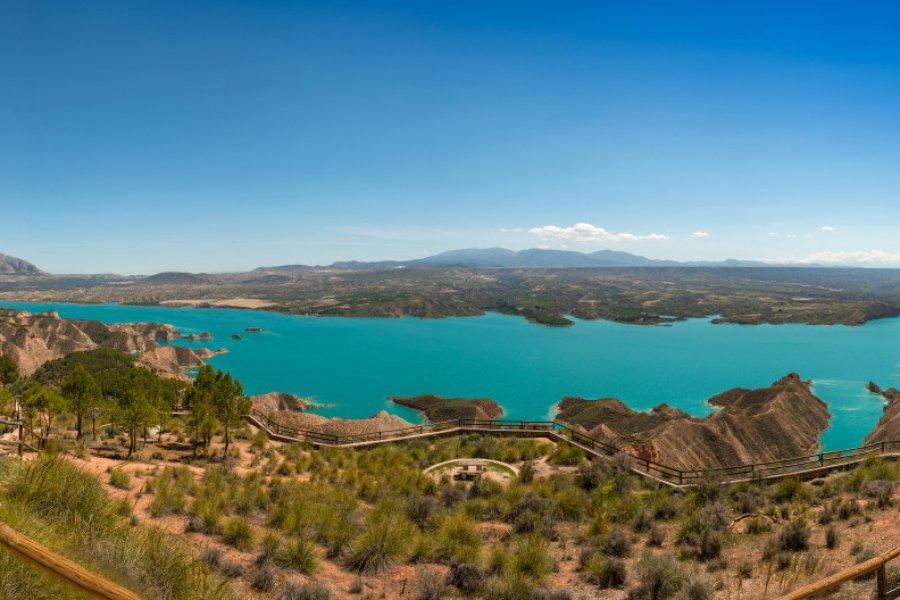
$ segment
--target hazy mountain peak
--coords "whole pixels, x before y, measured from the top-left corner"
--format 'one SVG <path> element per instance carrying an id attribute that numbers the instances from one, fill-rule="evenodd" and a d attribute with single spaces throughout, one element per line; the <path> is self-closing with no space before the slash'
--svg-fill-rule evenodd
<path id="1" fill-rule="evenodd" d="M 0 274 L 31 275 L 39 275 L 44 272 L 34 265 L 20 258 L 10 256 L 0 253 Z"/>

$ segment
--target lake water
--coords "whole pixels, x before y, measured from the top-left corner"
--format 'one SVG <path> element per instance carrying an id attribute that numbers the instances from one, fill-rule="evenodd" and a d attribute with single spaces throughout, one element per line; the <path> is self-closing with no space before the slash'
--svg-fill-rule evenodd
<path id="1" fill-rule="evenodd" d="M 815 382 L 814 392 L 828 403 L 833 419 L 822 440 L 828 450 L 858 445 L 882 415 L 883 399 L 864 390 L 867 382 L 873 379 L 883 387 L 897 386 L 900 369 L 900 319 L 878 320 L 861 327 L 789 325 L 770 326 L 714 325 L 701 318 L 667 326 L 633 326 L 604 321 L 577 321 L 573 327 L 551 328 L 528 323 L 522 318 L 494 314 L 438 320 L 327 318 L 292 316 L 254 310 L 210 309 L 0 302 L 5 306 L 31 311 L 57 310 L 62 317 L 99 320 L 107 323 L 146 321 L 169 323 L 185 334 L 211 331 L 213 341 L 180 343 L 195 347 L 227 348 L 229 353 L 210 359 L 212 366 L 233 372 L 243 383 L 248 395 L 281 390 L 335 406 L 319 413 L 347 417 L 368 417 L 382 408 L 411 420 L 419 420 L 417 413 L 387 402 L 386 396 L 433 393 L 446 396 L 491 397 L 502 405 L 509 419 L 545 419 L 553 416 L 555 404 L 564 396 L 617 397 L 639 411 L 664 402 L 698 416 L 712 412 L 705 399 L 732 387 L 764 387 L 792 371 Z M 243 333 L 246 327 L 262 327 L 263 333 Z M 236 332 L 244 339 L 231 340 Z"/>

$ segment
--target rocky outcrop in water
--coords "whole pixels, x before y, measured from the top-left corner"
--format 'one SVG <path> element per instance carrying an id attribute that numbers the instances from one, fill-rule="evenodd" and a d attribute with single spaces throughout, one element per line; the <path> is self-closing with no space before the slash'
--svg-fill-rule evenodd
<path id="1" fill-rule="evenodd" d="M 558 419 L 587 430 L 591 434 L 614 444 L 629 453 L 680 469 L 717 468 L 787 458 L 813 453 L 818 449 L 818 439 L 828 425 L 830 414 L 825 403 L 810 392 L 810 383 L 802 381 L 798 375 L 791 374 L 767 387 L 754 390 L 736 388 L 713 397 L 708 402 L 720 410 L 701 419 L 665 404 L 658 405 L 649 412 L 636 412 L 620 401 L 610 398 L 591 400 L 580 398 L 565 398 L 559 405 Z"/>
<path id="2" fill-rule="evenodd" d="M 423 414 L 427 420 L 433 423 L 443 421 L 461 419 L 473 419 L 486 420 L 499 418 L 504 414 L 503 409 L 494 400 L 487 398 L 446 398 L 436 395 L 420 395 L 412 397 L 390 397 L 390 400 L 396 404 L 417 410 Z"/>
<path id="3" fill-rule="evenodd" d="M 286 410 L 289 411 L 302 411 L 311 405 L 305 398 L 290 394 L 281 392 L 270 392 L 265 394 L 250 397 L 254 408 L 267 414 L 278 411 Z"/>
<path id="4" fill-rule="evenodd" d="M 22 375 L 29 375 L 46 362 L 63 357 L 73 352 L 105 348 L 140 355 L 141 362 L 165 375 L 184 378 L 182 367 L 198 366 L 202 364 L 202 360 L 219 352 L 205 349 L 195 350 L 185 347 L 161 346 L 156 342 L 178 339 L 182 336 L 171 325 L 152 323 L 105 324 L 98 321 L 62 319 L 54 312 L 32 314 L 27 312 L 0 308 L 0 353 L 10 355 L 18 364 Z"/>
<path id="5" fill-rule="evenodd" d="M 868 387 L 869 391 L 876 393 L 884 397 L 887 402 L 885 406 L 884 411 L 879 421 L 873 430 L 865 439 L 866 444 L 887 441 L 896 441 L 900 440 L 900 390 L 893 388 L 884 390 L 874 383 L 870 383 Z"/>
<path id="6" fill-rule="evenodd" d="M 191 334 L 183 337 L 182 339 L 190 341 L 210 340 L 213 339 L 212 334 L 208 332 L 204 332 L 200 334 Z"/>

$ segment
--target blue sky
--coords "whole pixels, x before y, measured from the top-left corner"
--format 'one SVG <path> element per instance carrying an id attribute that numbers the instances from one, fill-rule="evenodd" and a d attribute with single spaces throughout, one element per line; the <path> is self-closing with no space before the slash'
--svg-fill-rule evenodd
<path id="1" fill-rule="evenodd" d="M 322 264 L 341 259 L 409 258 L 459 247 L 618 249 L 658 258 L 798 260 L 900 266 L 900 6 L 892 2 L 818 0 L 807 2 L 495 2 L 487 0 L 440 2 L 133 2 L 6 0 L 0 6 L 0 252 L 28 258 L 49 271 L 144 273 L 166 270 L 221 271 L 290 263 Z"/>

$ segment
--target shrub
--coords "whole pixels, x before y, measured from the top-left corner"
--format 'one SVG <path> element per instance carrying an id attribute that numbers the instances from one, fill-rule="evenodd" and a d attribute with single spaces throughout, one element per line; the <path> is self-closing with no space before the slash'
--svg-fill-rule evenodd
<path id="1" fill-rule="evenodd" d="M 517 533 L 542 533 L 548 536 L 552 536 L 555 530 L 555 520 L 553 516 L 555 509 L 555 503 L 551 500 L 540 496 L 533 491 L 529 490 L 508 514 L 507 518 L 513 525 L 513 530 Z"/>
<path id="2" fill-rule="evenodd" d="M 876 557 L 877 555 L 873 549 L 867 546 L 863 546 L 855 556 L 856 564 L 860 564 L 868 561 Z M 861 576 L 853 580 L 856 582 L 862 581 L 874 578 L 876 574 L 875 572 L 871 572 L 871 573 Z"/>
<path id="3" fill-rule="evenodd" d="M 893 482 L 881 479 L 864 482 L 861 490 L 864 496 L 875 500 L 879 508 L 885 508 L 890 506 L 893 493 Z"/>
<path id="4" fill-rule="evenodd" d="M 417 597 L 420 600 L 441 600 L 448 595 L 447 584 L 444 579 L 436 569 L 431 568 L 419 565 L 416 569 L 416 574 L 419 590 Z"/>
<path id="5" fill-rule="evenodd" d="M 770 531 L 772 526 L 768 520 L 759 516 L 755 516 L 749 520 L 745 531 L 747 534 L 754 535 Z"/>
<path id="6" fill-rule="evenodd" d="M 532 461 L 529 460 L 524 462 L 521 466 L 519 470 L 519 481 L 526 485 L 531 484 L 533 480 L 535 475 L 535 471 L 534 466 Z"/>
<path id="7" fill-rule="evenodd" d="M 627 579 L 627 569 L 623 560 L 612 558 L 605 558 L 595 555 L 588 558 L 582 569 L 583 575 L 586 581 L 602 588 L 617 588 L 623 586 Z"/>
<path id="8" fill-rule="evenodd" d="M 476 524 L 464 514 L 456 513 L 445 518 L 437 534 L 437 545 L 436 554 L 441 558 L 461 563 L 470 562 L 477 562 L 483 542 L 480 533 Z"/>
<path id="9" fill-rule="evenodd" d="M 650 530 L 650 529 L 654 524 L 654 518 L 652 513 L 645 507 L 642 507 L 637 510 L 632 518 L 632 528 L 635 533 L 642 533 Z"/>
<path id="10" fill-rule="evenodd" d="M 738 513 L 743 514 L 752 513 L 758 509 L 759 503 L 757 496 L 751 492 L 747 491 L 738 494 L 733 501 L 734 510 Z"/>
<path id="11" fill-rule="evenodd" d="M 121 469 L 113 469 L 110 473 L 110 485 L 116 488 L 124 490 L 131 490 L 131 475 L 127 472 Z"/>
<path id="12" fill-rule="evenodd" d="M 313 581 L 301 584 L 293 581 L 289 581 L 284 586 L 279 596 L 279 600 L 331 600 L 332 593 L 330 588 L 319 582 Z"/>
<path id="13" fill-rule="evenodd" d="M 577 472 L 576 479 L 580 487 L 587 491 L 592 491 L 600 487 L 610 479 L 610 472 L 606 465 L 599 459 L 595 458 L 589 462 L 585 462 L 580 464 Z"/>
<path id="14" fill-rule="evenodd" d="M 664 492 L 655 496 L 651 503 L 652 510 L 654 518 L 660 520 L 668 520 L 674 518 L 679 512 L 677 503 L 668 491 Z"/>
<path id="15" fill-rule="evenodd" d="M 214 567 L 218 567 L 223 558 L 223 553 L 218 548 L 210 547 L 204 547 L 201 551 L 200 556 L 201 560 L 210 566 Z"/>
<path id="16" fill-rule="evenodd" d="M 226 522 L 223 531 L 223 537 L 225 542 L 230 545 L 241 551 L 248 551 L 252 546 L 254 542 L 254 534 L 250 523 L 245 518 L 237 517 Z"/>
<path id="17" fill-rule="evenodd" d="M 258 567 L 252 582 L 252 587 L 258 591 L 267 593 L 273 590 L 275 586 L 275 570 L 267 563 Z"/>
<path id="18" fill-rule="evenodd" d="M 662 547 L 665 541 L 665 532 L 659 527 L 654 524 L 650 529 L 647 536 L 647 545 L 651 547 Z"/>
<path id="19" fill-rule="evenodd" d="M 771 489 L 771 496 L 774 502 L 782 502 L 791 501 L 800 498 L 803 494 L 804 490 L 802 482 L 795 478 L 786 478 L 777 482 Z"/>
<path id="20" fill-rule="evenodd" d="M 795 552 L 803 551 L 808 548 L 809 530 L 806 521 L 802 519 L 795 519 L 780 528 L 776 535 L 776 544 L 779 550 Z"/>
<path id="21" fill-rule="evenodd" d="M 838 546 L 839 540 L 839 536 L 838 531 L 833 525 L 829 525 L 825 532 L 825 537 L 826 547 L 829 549 L 834 549 Z"/>
<path id="22" fill-rule="evenodd" d="M 719 556 L 726 539 L 726 532 L 729 523 L 725 506 L 718 503 L 706 506 L 695 512 L 683 523 L 678 532 L 677 540 L 682 554 L 685 558 L 695 558 L 701 560 L 710 560 Z"/>
<path id="23" fill-rule="evenodd" d="M 156 517 L 169 513 L 180 512 L 184 509 L 185 501 L 185 495 L 181 486 L 167 476 L 166 478 L 165 473 L 153 483 L 154 498 L 150 506 L 150 510 L 151 516 Z"/>
<path id="24" fill-rule="evenodd" d="M 447 583 L 456 588 L 466 595 L 470 595 L 478 593 L 482 590 L 485 584 L 485 574 L 477 564 L 469 563 L 451 563 L 447 576 Z"/>
<path id="25" fill-rule="evenodd" d="M 628 536 L 622 528 L 615 528 L 605 535 L 601 537 L 599 544 L 601 550 L 606 556 L 621 558 L 627 557 L 630 553 L 631 549 L 631 541 Z"/>
<path id="26" fill-rule="evenodd" d="M 574 466 L 582 463 L 585 459 L 584 451 L 576 446 L 566 443 L 559 443 L 554 451 L 548 458 L 548 462 L 551 464 L 565 466 Z"/>
<path id="27" fill-rule="evenodd" d="M 224 559 L 219 562 L 218 568 L 221 572 L 228 577 L 233 578 L 243 577 L 245 573 L 244 566 L 237 562 Z"/>
<path id="28" fill-rule="evenodd" d="M 260 554 L 257 558 L 257 564 L 261 564 L 265 562 L 276 561 L 279 557 L 283 555 L 285 551 L 284 540 L 276 534 L 268 531 L 262 538 L 260 546 Z"/>
<path id="29" fill-rule="evenodd" d="M 530 600 L 535 587 L 533 581 L 521 574 L 515 572 L 511 572 L 502 576 L 491 576 L 486 583 L 483 596 L 484 600 Z"/>
<path id="30" fill-rule="evenodd" d="M 424 528 L 438 511 L 438 502 L 434 497 L 413 495 L 406 499 L 405 510 L 406 514 L 409 519 L 420 528 Z"/>
<path id="31" fill-rule="evenodd" d="M 634 568 L 638 585 L 630 592 L 629 597 L 635 600 L 665 600 L 674 596 L 681 587 L 684 576 L 677 562 L 668 554 L 655 555 L 649 552 L 645 552 Z"/>
<path id="32" fill-rule="evenodd" d="M 743 559 L 739 565 L 737 570 L 738 576 L 742 579 L 746 579 L 751 578 L 753 573 L 754 567 L 754 563 L 749 559 Z"/>
<path id="33" fill-rule="evenodd" d="M 385 503 L 374 508 L 368 517 L 364 532 L 352 542 L 350 556 L 348 561 L 351 566 L 365 572 L 380 572 L 393 563 L 405 557 L 414 533 L 414 527 L 404 515 L 394 509 L 392 505 Z"/>
<path id="34" fill-rule="evenodd" d="M 512 567 L 515 572 L 523 575 L 534 581 L 539 582 L 553 571 L 553 563 L 549 551 L 548 543 L 538 535 L 530 535 L 519 539 L 513 544 L 511 556 Z"/>
<path id="35" fill-rule="evenodd" d="M 682 592 L 682 596 L 684 600 L 712 600 L 714 594 L 713 585 L 709 578 L 701 574 L 694 572 L 688 576 L 683 585 Z"/>
<path id="36" fill-rule="evenodd" d="M 315 571 L 318 564 L 318 556 L 314 544 L 306 538 L 299 537 L 288 543 L 277 557 L 278 562 L 284 566 L 288 567 L 306 575 L 312 575 Z"/>
<path id="37" fill-rule="evenodd" d="M 251 438 L 251 448 L 256 451 L 261 452 L 267 447 L 269 440 L 267 433 L 263 430 L 260 429 L 255 432 Z"/>

